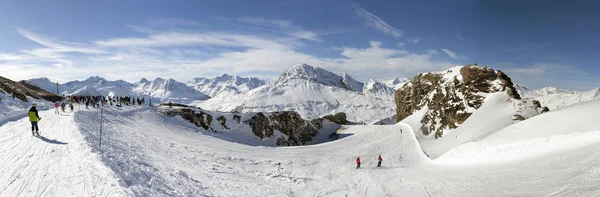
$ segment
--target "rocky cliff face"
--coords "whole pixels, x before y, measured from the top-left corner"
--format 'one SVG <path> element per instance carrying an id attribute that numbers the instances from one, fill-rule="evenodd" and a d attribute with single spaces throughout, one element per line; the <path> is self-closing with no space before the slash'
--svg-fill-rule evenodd
<path id="1" fill-rule="evenodd" d="M 0 90 L 5 93 L 10 94 L 22 101 L 27 103 L 27 96 L 38 99 L 42 99 L 47 100 L 53 102 L 62 100 L 63 98 L 52 93 L 46 91 L 38 87 L 29 84 L 23 81 L 15 82 L 9 79 L 0 76 Z"/>
<path id="2" fill-rule="evenodd" d="M 520 95 L 516 91 L 510 78 L 501 71 L 479 66 L 474 64 L 461 67 L 456 67 L 443 72 L 433 73 L 421 73 L 416 76 L 408 83 L 396 90 L 395 95 L 395 101 L 397 108 L 396 120 L 400 121 L 419 110 L 424 109 L 425 113 L 421 121 L 423 125 L 421 129 L 424 135 L 435 134 L 435 138 L 443 136 L 443 130 L 454 129 L 461 125 L 474 111 L 480 108 L 484 101 L 486 93 L 505 92 L 513 99 L 520 99 Z"/>
<path id="3" fill-rule="evenodd" d="M 311 120 L 304 120 L 297 112 L 287 111 L 264 113 L 224 113 L 207 111 L 196 108 L 164 108 L 161 112 L 172 117 L 179 116 L 206 131 L 215 132 L 227 132 L 234 130 L 253 134 L 258 140 L 273 139 L 276 146 L 291 146 L 304 145 L 312 141 L 315 136 L 321 132 L 326 132 L 326 136 L 332 133 L 340 127 L 339 125 L 348 123 L 345 114 L 341 113 Z M 325 128 L 325 124 L 336 125 L 338 126 Z"/>

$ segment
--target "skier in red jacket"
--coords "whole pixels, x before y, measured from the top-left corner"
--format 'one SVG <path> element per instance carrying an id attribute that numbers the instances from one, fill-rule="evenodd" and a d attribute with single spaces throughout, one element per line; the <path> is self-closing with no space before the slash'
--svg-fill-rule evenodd
<path id="1" fill-rule="evenodd" d="M 381 167 L 382 159 L 380 154 L 378 157 L 378 162 L 377 167 Z"/>
<path id="2" fill-rule="evenodd" d="M 361 160 L 360 162 L 360 157 L 357 157 L 356 161 L 357 165 L 356 167 L 357 169 L 360 168 Z"/>
<path id="3" fill-rule="evenodd" d="M 54 106 L 55 104 L 55 114 L 59 114 L 59 103 L 57 102 L 55 102 Z"/>

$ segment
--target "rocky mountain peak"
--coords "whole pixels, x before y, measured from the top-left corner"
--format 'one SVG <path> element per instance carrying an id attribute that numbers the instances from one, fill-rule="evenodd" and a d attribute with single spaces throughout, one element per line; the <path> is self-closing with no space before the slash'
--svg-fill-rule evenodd
<path id="1" fill-rule="evenodd" d="M 436 138 L 442 136 L 443 130 L 456 128 L 460 125 L 475 111 L 481 107 L 487 94 L 498 92 L 504 92 L 510 97 L 514 99 L 520 99 L 520 96 L 514 87 L 511 79 L 501 71 L 485 67 L 474 65 L 469 65 L 461 67 L 455 67 L 443 72 L 433 73 L 420 73 L 407 83 L 395 92 L 395 100 L 397 107 L 397 122 L 405 118 L 422 109 L 426 110 L 421 121 L 424 125 L 421 131 L 426 135 L 435 133 Z"/>

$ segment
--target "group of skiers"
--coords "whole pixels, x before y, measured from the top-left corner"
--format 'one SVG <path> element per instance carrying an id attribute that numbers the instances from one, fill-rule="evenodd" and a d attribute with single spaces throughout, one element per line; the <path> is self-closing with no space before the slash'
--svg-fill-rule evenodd
<path id="1" fill-rule="evenodd" d="M 378 161 L 377 167 L 381 167 L 382 162 L 382 158 L 380 154 L 377 159 Z M 357 157 L 356 162 L 357 166 L 356 167 L 357 169 L 360 168 L 361 162 L 360 157 Z"/>
<path id="2" fill-rule="evenodd" d="M 114 96 L 86 96 L 74 95 L 70 96 L 65 96 L 67 101 L 57 102 L 54 103 L 55 111 L 55 115 L 60 113 L 59 106 L 64 113 L 67 103 L 71 111 L 74 111 L 73 103 L 84 103 L 86 106 L 86 110 L 90 105 L 94 108 L 110 104 L 111 105 L 116 104 L 116 106 L 129 105 L 140 105 L 145 104 L 145 98 L 124 97 Z M 28 115 L 31 125 L 32 134 L 39 137 L 39 130 L 38 123 L 41 119 L 38 114 L 37 105 L 34 103 L 30 109 Z"/>

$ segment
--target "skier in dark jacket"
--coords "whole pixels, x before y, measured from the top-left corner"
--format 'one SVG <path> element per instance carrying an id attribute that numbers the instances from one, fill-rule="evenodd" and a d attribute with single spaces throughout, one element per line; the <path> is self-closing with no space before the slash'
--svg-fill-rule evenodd
<path id="1" fill-rule="evenodd" d="M 377 167 L 381 167 L 382 159 L 380 154 L 378 157 L 378 162 Z"/>
<path id="2" fill-rule="evenodd" d="M 36 108 L 36 104 L 34 103 L 30 109 L 29 112 L 28 116 L 32 126 L 32 135 L 36 136 L 40 136 L 39 133 L 38 121 L 41 120 L 41 119 L 38 114 L 38 110 Z"/>
<path id="3" fill-rule="evenodd" d="M 357 169 L 360 168 L 361 163 L 360 158 L 361 157 L 357 157 L 356 162 L 357 166 L 356 167 Z"/>

